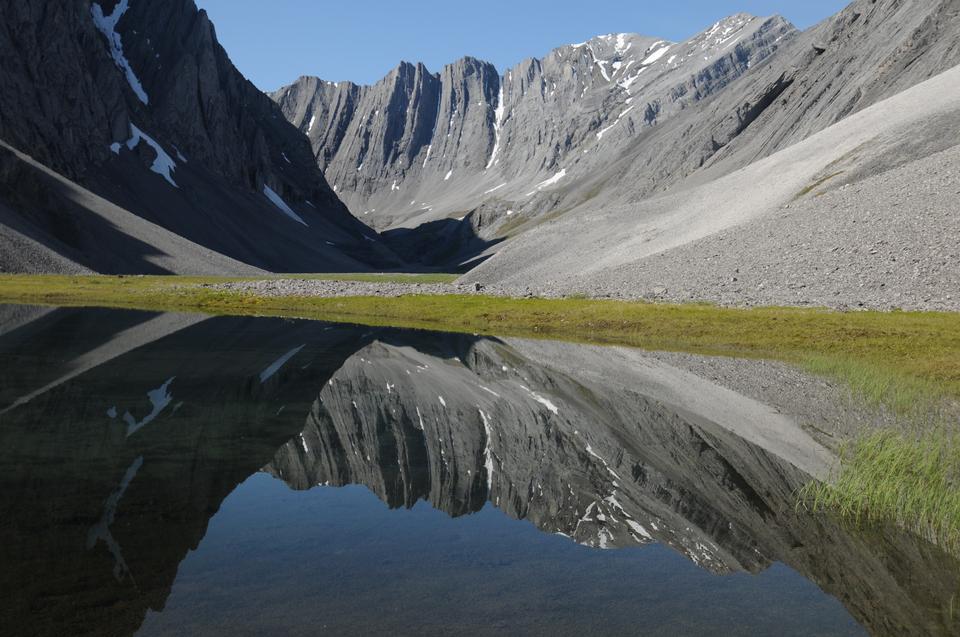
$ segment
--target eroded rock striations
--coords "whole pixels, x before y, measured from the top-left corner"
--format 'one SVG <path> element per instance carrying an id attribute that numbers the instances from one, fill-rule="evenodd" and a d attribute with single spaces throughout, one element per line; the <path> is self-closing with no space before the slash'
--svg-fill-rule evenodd
<path id="1" fill-rule="evenodd" d="M 501 76 L 491 64 L 466 57 L 432 74 L 422 65 L 402 64 L 374 86 L 358 86 L 348 82 L 330 83 L 307 76 L 273 94 L 287 118 L 310 138 L 320 167 L 351 209 L 378 229 L 465 215 L 485 202 L 507 201 L 566 186 L 578 177 L 616 159 L 626 142 L 718 91 L 768 57 L 796 35 L 795 29 L 781 17 L 763 18 L 737 14 L 680 44 L 634 34 L 613 34 L 556 49 L 541 59 L 527 59 Z"/>

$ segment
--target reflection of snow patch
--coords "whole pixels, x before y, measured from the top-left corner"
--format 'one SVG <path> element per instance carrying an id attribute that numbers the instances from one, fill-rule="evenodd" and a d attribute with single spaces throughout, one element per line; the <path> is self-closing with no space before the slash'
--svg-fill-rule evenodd
<path id="1" fill-rule="evenodd" d="M 121 499 L 143 464 L 143 457 L 139 456 L 134 460 L 125 473 L 118 487 L 107 497 L 102 515 L 98 523 L 89 529 L 86 544 L 88 550 L 94 548 L 99 540 L 103 540 L 115 561 L 113 573 L 117 580 L 121 581 L 126 575 L 130 575 L 129 569 L 123 557 L 120 546 L 113 537 L 109 527 L 114 522 L 116 511 Z"/>
<path id="2" fill-rule="evenodd" d="M 535 401 L 545 406 L 549 410 L 556 415 L 560 412 L 554 403 L 526 387 L 527 386 L 521 386 L 524 390 L 528 392 Z"/>
<path id="3" fill-rule="evenodd" d="M 285 364 L 305 347 L 305 344 L 291 350 L 282 356 L 262 371 L 259 376 L 261 384 L 265 382 L 279 371 Z"/>
<path id="4" fill-rule="evenodd" d="M 491 446 L 492 432 L 488 416 L 483 411 L 478 409 L 483 424 L 486 437 L 486 442 L 484 451 L 485 465 L 484 464 L 487 477 L 488 497 L 492 491 L 493 474 L 494 474 L 493 454 Z"/>
<path id="5" fill-rule="evenodd" d="M 416 413 L 418 418 L 419 424 L 419 428 L 422 432 L 424 429 L 424 423 L 421 412 L 420 411 L 418 405 L 416 408 Z"/>
<path id="6" fill-rule="evenodd" d="M 172 400 L 172 396 L 169 392 L 169 388 L 175 377 L 172 377 L 159 387 L 146 393 L 152 405 L 152 411 L 142 421 L 137 421 L 128 411 L 124 414 L 123 418 L 128 426 L 126 437 L 128 437 L 153 421 L 169 405 Z"/>

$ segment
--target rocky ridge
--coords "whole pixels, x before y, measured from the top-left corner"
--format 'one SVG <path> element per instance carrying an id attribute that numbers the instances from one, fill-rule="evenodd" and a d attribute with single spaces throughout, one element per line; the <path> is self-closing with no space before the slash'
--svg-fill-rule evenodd
<path id="1" fill-rule="evenodd" d="M 624 144 L 691 105 L 719 91 L 771 55 L 797 32 L 781 17 L 759 18 L 741 14 L 725 19 L 685 42 L 675 43 L 630 33 L 612 34 L 556 49 L 541 59 L 528 59 L 501 75 L 491 64 L 471 58 L 461 59 L 433 75 L 421 64 L 403 63 L 375 86 L 358 86 L 348 82 L 332 83 L 306 76 L 272 95 L 290 121 L 310 138 L 318 163 L 343 199 L 360 218 L 378 228 L 415 225 L 432 220 L 461 216 L 484 203 L 528 198 L 574 178 L 573 172 L 589 172 L 617 157 Z"/>

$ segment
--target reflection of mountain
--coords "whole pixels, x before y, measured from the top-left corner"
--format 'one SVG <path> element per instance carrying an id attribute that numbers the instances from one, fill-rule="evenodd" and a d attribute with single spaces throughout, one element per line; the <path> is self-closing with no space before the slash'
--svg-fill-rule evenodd
<path id="1" fill-rule="evenodd" d="M 208 522 L 226 496 L 241 482 L 264 465 L 282 444 L 301 429 L 314 393 L 356 348 L 357 332 L 311 323 L 225 319 L 205 321 L 120 354 L 74 378 L 55 385 L 0 417 L 0 568 L 0 586 L 6 595 L 0 605 L 0 626 L 29 626 L 37 634 L 130 634 L 140 625 L 147 608 L 162 609 L 181 560 L 203 538 Z M 119 312 L 61 310 L 45 316 L 43 330 L 29 324 L 2 337 L 3 379 L 0 410 L 56 378 L 64 377 L 85 353 L 111 344 L 110 331 L 116 336 L 157 320 L 151 316 Z M 293 346 L 308 343 L 295 360 L 261 382 L 261 374 Z"/>
<path id="2" fill-rule="evenodd" d="M 960 581 L 955 564 L 935 550 L 897 532 L 851 533 L 829 520 L 795 513 L 795 491 L 808 477 L 775 453 L 787 453 L 815 465 L 816 445 L 768 450 L 746 441 L 709 419 L 748 420 L 759 406 L 743 398 L 736 408 L 724 403 L 725 391 L 695 386 L 697 381 L 628 352 L 562 344 L 451 339 L 441 345 L 412 337 L 379 339 L 358 352 L 330 379 L 313 406 L 305 430 L 280 451 L 267 470 L 299 489 L 321 484 L 365 484 L 391 506 L 411 506 L 421 498 L 454 516 L 479 510 L 489 500 L 513 518 L 528 519 L 545 532 L 560 533 L 588 546 L 610 548 L 658 542 L 672 546 L 702 567 L 720 574 L 740 570 L 758 572 L 777 560 L 787 563 L 843 601 L 860 622 L 878 634 L 950 634 L 959 627 L 947 617 L 950 600 Z M 663 399 L 683 390 L 715 392 L 707 398 L 714 411 L 700 413 L 671 405 Z"/>
<path id="3" fill-rule="evenodd" d="M 665 542 L 714 572 L 759 571 L 774 561 L 785 561 L 844 602 L 856 618 L 880 634 L 950 634 L 944 611 L 958 585 L 958 566 L 934 548 L 894 532 L 852 533 L 828 521 L 793 514 L 792 492 L 805 478 L 786 458 L 814 472 L 825 468 L 822 450 L 803 436 L 785 442 L 788 427 L 767 408 L 629 352 L 559 344 L 514 342 L 267 319 L 216 318 L 206 320 L 93 310 L 56 310 L 0 334 L 0 588 L 7 593 L 0 605 L 0 626 L 30 626 L 35 634 L 132 634 L 149 608 L 162 610 L 182 559 L 201 539 L 225 496 L 262 466 L 298 489 L 325 482 L 365 484 L 392 506 L 410 506 L 420 498 L 455 516 L 478 510 L 489 499 L 508 514 L 590 545 L 612 547 Z M 744 426 L 759 421 L 769 424 L 776 436 Z"/>

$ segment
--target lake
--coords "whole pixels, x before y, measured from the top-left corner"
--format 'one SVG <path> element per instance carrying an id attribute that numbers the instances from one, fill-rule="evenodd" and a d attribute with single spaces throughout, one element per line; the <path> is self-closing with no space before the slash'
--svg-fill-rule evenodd
<path id="1" fill-rule="evenodd" d="M 562 343 L 354 326 L 272 318 L 210 317 L 112 310 L 0 306 L 0 633 L 14 635 L 515 635 L 959 635 L 960 564 L 934 546 L 894 528 L 861 528 L 797 507 L 796 490 L 830 469 L 830 452 L 765 406 L 635 351 Z"/>

